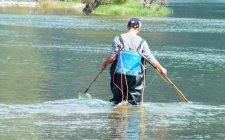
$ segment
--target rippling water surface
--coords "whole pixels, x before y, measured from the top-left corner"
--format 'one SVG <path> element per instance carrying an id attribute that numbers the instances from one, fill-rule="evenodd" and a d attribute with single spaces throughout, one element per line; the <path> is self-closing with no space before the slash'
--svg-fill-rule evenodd
<path id="1" fill-rule="evenodd" d="M 114 36 L 126 31 L 126 25 L 129 17 L 114 17 L 74 15 L 58 14 L 53 11 L 45 13 L 36 11 L 17 12 L 13 9 L 0 9 L 0 139 L 7 139 L 133 139 L 197 139 L 224 139 L 225 117 L 224 93 L 225 61 L 225 28 L 225 19 L 224 15 L 225 1 L 220 0 L 214 1 L 180 1 L 174 0 L 169 4 L 174 10 L 174 14 L 169 17 L 160 18 L 140 17 L 143 22 L 143 29 L 141 34 L 149 43 L 150 48 L 158 60 L 167 68 L 169 76 L 191 102 L 187 104 L 183 103 L 175 91 L 149 66 L 148 71 L 143 106 L 137 107 L 129 107 L 113 108 L 108 101 L 111 97 L 109 86 L 109 75 L 107 70 L 99 77 L 88 92 L 94 97 L 90 100 L 79 100 L 76 92 L 85 90 L 91 80 L 99 71 L 101 63 L 108 53 L 111 47 L 111 43 Z M 204 14 L 199 6 L 205 9 Z"/>
<path id="2" fill-rule="evenodd" d="M 108 139 L 112 138 L 119 139 L 203 139 L 224 138 L 224 126 L 225 124 L 224 119 L 225 105 L 212 105 L 200 103 L 191 103 L 187 104 L 183 103 L 158 103 L 146 102 L 143 106 L 137 107 L 128 107 L 112 108 L 109 102 L 98 99 L 87 100 L 69 99 L 67 100 L 49 101 L 47 102 L 23 105 L 19 104 L 0 104 L 1 110 L 0 128 L 1 138 L 12 138 L 19 139 L 21 138 L 34 139 Z"/>

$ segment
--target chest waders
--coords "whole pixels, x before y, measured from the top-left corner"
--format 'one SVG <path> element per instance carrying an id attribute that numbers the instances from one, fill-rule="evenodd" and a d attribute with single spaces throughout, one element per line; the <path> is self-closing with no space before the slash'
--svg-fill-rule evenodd
<path id="1" fill-rule="evenodd" d="M 144 79 L 145 75 L 144 68 L 143 63 L 144 65 L 144 59 L 139 54 L 136 50 L 124 50 L 124 44 L 121 36 L 119 36 L 120 41 L 122 45 L 119 51 L 116 59 L 113 63 L 110 68 L 111 83 L 110 83 L 112 94 L 113 92 L 113 98 L 109 101 L 114 104 L 118 104 L 122 101 L 128 101 L 130 104 L 135 105 L 139 105 L 142 100 L 143 102 L 142 93 L 144 89 Z M 139 49 L 144 41 L 145 40 L 141 40 L 140 44 L 138 47 Z"/>

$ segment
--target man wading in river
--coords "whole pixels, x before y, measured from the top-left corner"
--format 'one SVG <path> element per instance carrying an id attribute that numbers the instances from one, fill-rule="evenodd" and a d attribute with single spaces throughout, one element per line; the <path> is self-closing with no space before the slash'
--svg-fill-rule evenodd
<path id="1" fill-rule="evenodd" d="M 141 29 L 141 21 L 136 18 L 131 18 L 128 23 L 127 28 L 128 26 L 128 32 L 115 37 L 112 44 L 112 49 L 109 55 L 102 64 L 102 69 L 105 70 L 108 64 L 112 63 L 110 69 L 111 83 L 110 83 L 112 94 L 113 92 L 113 98 L 109 101 L 115 105 L 123 101 L 127 101 L 133 105 L 140 105 L 142 93 L 144 89 L 145 79 L 144 81 L 145 71 L 145 59 L 152 64 L 152 66 L 156 68 L 161 74 L 166 75 L 167 73 L 166 69 L 162 67 L 152 54 L 146 41 L 141 38 L 141 37 L 137 35 Z"/>

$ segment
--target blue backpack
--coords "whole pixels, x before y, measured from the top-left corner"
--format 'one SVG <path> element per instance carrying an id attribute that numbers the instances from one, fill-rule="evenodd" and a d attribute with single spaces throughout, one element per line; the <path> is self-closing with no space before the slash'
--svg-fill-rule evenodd
<path id="1" fill-rule="evenodd" d="M 123 45 L 118 54 L 117 59 L 116 73 L 128 75 L 134 76 L 138 76 L 141 71 L 141 62 L 142 56 L 136 51 L 138 50 L 122 50 L 122 49 L 124 46 L 124 44 L 121 36 L 119 36 L 119 38 L 122 44 Z M 141 46 L 144 41 L 145 40 L 142 40 L 138 48 L 141 47 Z"/>

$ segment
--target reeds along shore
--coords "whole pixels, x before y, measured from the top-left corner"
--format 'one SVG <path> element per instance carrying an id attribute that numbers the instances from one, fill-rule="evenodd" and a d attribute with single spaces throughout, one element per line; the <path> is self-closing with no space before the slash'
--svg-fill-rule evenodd
<path id="1" fill-rule="evenodd" d="M 4 1 L 0 1 L 0 7 L 38 7 L 39 5 L 39 3 L 37 2 L 18 2 L 10 1 L 8 2 Z"/>

